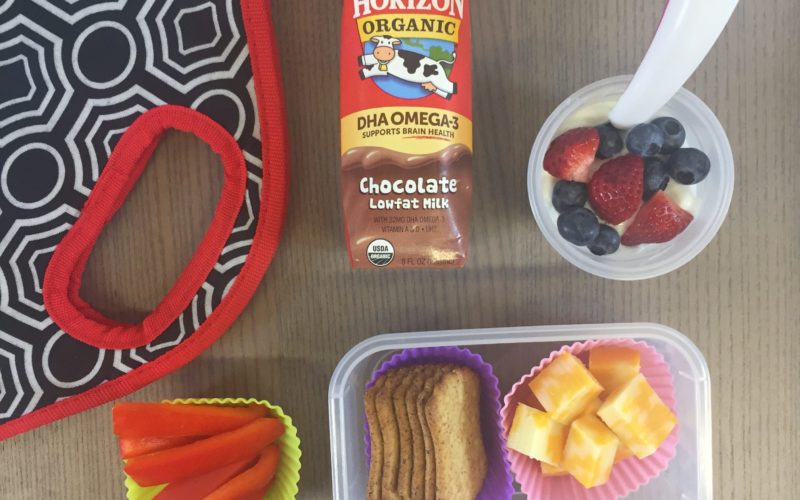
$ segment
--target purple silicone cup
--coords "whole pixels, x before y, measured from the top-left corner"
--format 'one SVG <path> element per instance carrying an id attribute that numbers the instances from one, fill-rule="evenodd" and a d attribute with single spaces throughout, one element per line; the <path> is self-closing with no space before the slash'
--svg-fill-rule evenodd
<path id="1" fill-rule="evenodd" d="M 500 418 L 500 399 L 499 382 L 490 365 L 484 361 L 482 357 L 466 349 L 455 347 L 434 347 L 430 348 L 409 348 L 396 353 L 375 371 L 365 388 L 369 388 L 382 376 L 392 369 L 404 366 L 424 364 L 455 364 L 471 368 L 481 379 L 481 428 L 488 461 L 488 469 L 486 478 L 477 500 L 501 500 L 510 499 L 514 493 L 513 481 Z M 369 428 L 365 423 L 365 453 L 369 462 L 370 450 Z"/>

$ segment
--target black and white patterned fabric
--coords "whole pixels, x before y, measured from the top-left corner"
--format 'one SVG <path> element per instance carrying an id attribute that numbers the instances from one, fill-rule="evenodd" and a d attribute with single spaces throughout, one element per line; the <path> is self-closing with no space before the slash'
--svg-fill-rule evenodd
<path id="1" fill-rule="evenodd" d="M 241 270 L 253 240 L 261 200 L 262 168 L 260 131 L 252 71 L 240 4 L 232 0 L 0 0 L 0 425 L 133 371 L 170 351 L 194 333 L 222 300 Z M 145 347 L 125 350 L 103 350 L 81 343 L 59 329 L 45 310 L 41 289 L 45 270 L 57 245 L 75 221 L 122 133 L 145 111 L 164 104 L 187 106 L 208 115 L 234 136 L 242 148 L 248 173 L 247 190 L 234 230 L 214 268 L 188 307 L 166 331 Z"/>

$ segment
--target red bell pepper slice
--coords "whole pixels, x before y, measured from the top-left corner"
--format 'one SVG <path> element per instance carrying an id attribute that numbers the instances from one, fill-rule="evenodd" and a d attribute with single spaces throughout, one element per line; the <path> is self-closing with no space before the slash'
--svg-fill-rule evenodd
<path id="1" fill-rule="evenodd" d="M 126 463 L 125 472 L 141 486 L 153 486 L 176 481 L 203 474 L 239 461 L 255 459 L 263 449 L 281 436 L 284 431 L 283 424 L 277 419 L 258 419 L 240 428 L 220 434 L 186 445 L 132 458 Z"/>
<path id="2" fill-rule="evenodd" d="M 117 436 L 125 438 L 160 437 L 178 437 L 212 435 L 232 430 L 243 426 L 257 419 L 268 415 L 269 409 L 259 405 L 248 407 L 227 407 L 208 405 L 174 404 L 162 403 L 117 403 L 113 409 L 113 417 L 114 431 Z"/>
<path id="3" fill-rule="evenodd" d="M 254 466 L 246 470 L 223 485 L 203 500 L 236 500 L 252 498 L 257 495 L 271 482 L 275 475 L 280 458 L 280 450 L 278 444 L 272 444 L 263 451 L 259 460 Z"/>
<path id="4" fill-rule="evenodd" d="M 185 445 L 203 438 L 199 436 L 191 436 L 189 437 L 156 437 L 134 438 L 120 438 L 119 441 L 120 454 L 123 459 L 127 459 L 146 454 L 167 449 Z"/>
<path id="5" fill-rule="evenodd" d="M 170 483 L 155 496 L 154 500 L 175 500 L 202 499 L 239 474 L 253 465 L 251 460 L 244 460 L 228 465 L 205 474 Z"/>
<path id="6" fill-rule="evenodd" d="M 263 500 L 272 486 L 272 482 L 271 482 L 254 493 L 252 495 L 243 497 L 239 500 Z"/>

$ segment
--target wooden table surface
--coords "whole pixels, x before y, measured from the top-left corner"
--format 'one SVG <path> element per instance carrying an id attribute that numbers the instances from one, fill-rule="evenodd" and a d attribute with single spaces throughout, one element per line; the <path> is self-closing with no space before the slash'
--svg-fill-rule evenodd
<path id="1" fill-rule="evenodd" d="M 274 16 L 281 46 L 293 155 L 291 198 L 282 246 L 266 278 L 245 313 L 215 346 L 184 368 L 131 396 L 139 401 L 182 396 L 249 395 L 279 403 L 295 418 L 303 440 L 303 466 L 300 498 L 330 498 L 331 490 L 327 408 L 328 382 L 339 359 L 356 343 L 378 333 L 478 327 L 642 321 L 665 323 L 687 334 L 704 351 L 713 377 L 714 487 L 716 499 L 795 499 L 800 478 L 800 351 L 797 340 L 800 321 L 800 165 L 800 46 L 797 27 L 800 5 L 796 0 L 743 0 L 718 45 L 687 85 L 714 110 L 728 131 L 736 159 L 736 189 L 729 217 L 712 244 L 689 265 L 665 277 L 637 283 L 618 283 L 594 277 L 571 266 L 546 244 L 531 215 L 524 181 L 529 150 L 540 124 L 565 96 L 594 80 L 634 71 L 654 30 L 663 3 L 655 0 L 473 0 L 476 178 L 472 252 L 466 269 L 456 271 L 352 272 L 346 257 L 338 184 L 338 47 L 340 6 L 338 0 L 274 0 Z M 195 249 L 211 217 L 221 184 L 219 161 L 205 145 L 192 138 L 174 134 L 158 149 L 150 168 L 92 257 L 83 294 L 102 310 L 120 319 L 139 320 L 166 292 Z M 0 443 L 0 498 L 123 498 L 122 474 L 111 431 L 110 404 Z"/>

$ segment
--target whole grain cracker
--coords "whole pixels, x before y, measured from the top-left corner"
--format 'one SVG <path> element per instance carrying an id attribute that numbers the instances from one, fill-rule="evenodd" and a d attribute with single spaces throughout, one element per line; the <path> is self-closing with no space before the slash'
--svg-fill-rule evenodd
<path id="1" fill-rule="evenodd" d="M 375 402 L 383 443 L 383 459 L 381 477 L 381 495 L 383 500 L 393 500 L 400 497 L 397 494 L 397 474 L 399 462 L 399 431 L 393 403 L 392 395 L 397 387 L 402 381 L 408 369 L 404 367 L 388 372 L 383 386 L 377 393 Z"/>
<path id="2" fill-rule="evenodd" d="M 425 413 L 435 451 L 436 489 L 436 500 L 455 500 L 474 499 L 480 491 L 487 473 L 488 466 L 480 423 L 480 379 L 473 371 L 465 367 L 457 367 L 447 371 L 439 379 L 425 405 Z"/>
<path id="3" fill-rule="evenodd" d="M 402 498 L 409 498 L 411 487 L 410 481 L 411 477 L 413 460 L 413 440 L 411 427 L 405 405 L 405 396 L 411 386 L 413 381 L 424 368 L 420 365 L 408 366 L 402 381 L 395 390 L 392 396 L 394 410 L 398 426 L 399 442 L 399 460 L 397 476 L 397 488 L 396 493 Z"/>
<path id="4" fill-rule="evenodd" d="M 424 448 L 424 477 L 423 498 L 426 500 L 436 500 L 436 468 L 435 449 L 425 412 L 425 408 L 429 398 L 430 398 L 437 383 L 444 373 L 453 369 L 453 365 L 436 365 L 435 370 L 426 381 L 422 392 L 418 395 L 417 402 L 417 413 L 422 429 Z"/>
<path id="5" fill-rule="evenodd" d="M 383 439 L 381 435 L 380 424 L 378 418 L 375 399 L 378 392 L 383 387 L 385 380 L 385 374 L 375 381 L 374 385 L 365 391 L 365 409 L 368 425 L 370 440 L 370 463 L 367 496 L 368 500 L 381 500 L 381 476 L 383 460 Z"/>
<path id="6" fill-rule="evenodd" d="M 422 426 L 418 410 L 417 401 L 420 394 L 424 389 L 426 381 L 433 376 L 440 369 L 435 365 L 420 365 L 420 370 L 412 380 L 405 396 L 405 405 L 411 431 L 412 443 L 412 456 L 409 498 L 416 500 L 424 498 L 425 476 L 425 447 Z"/>

